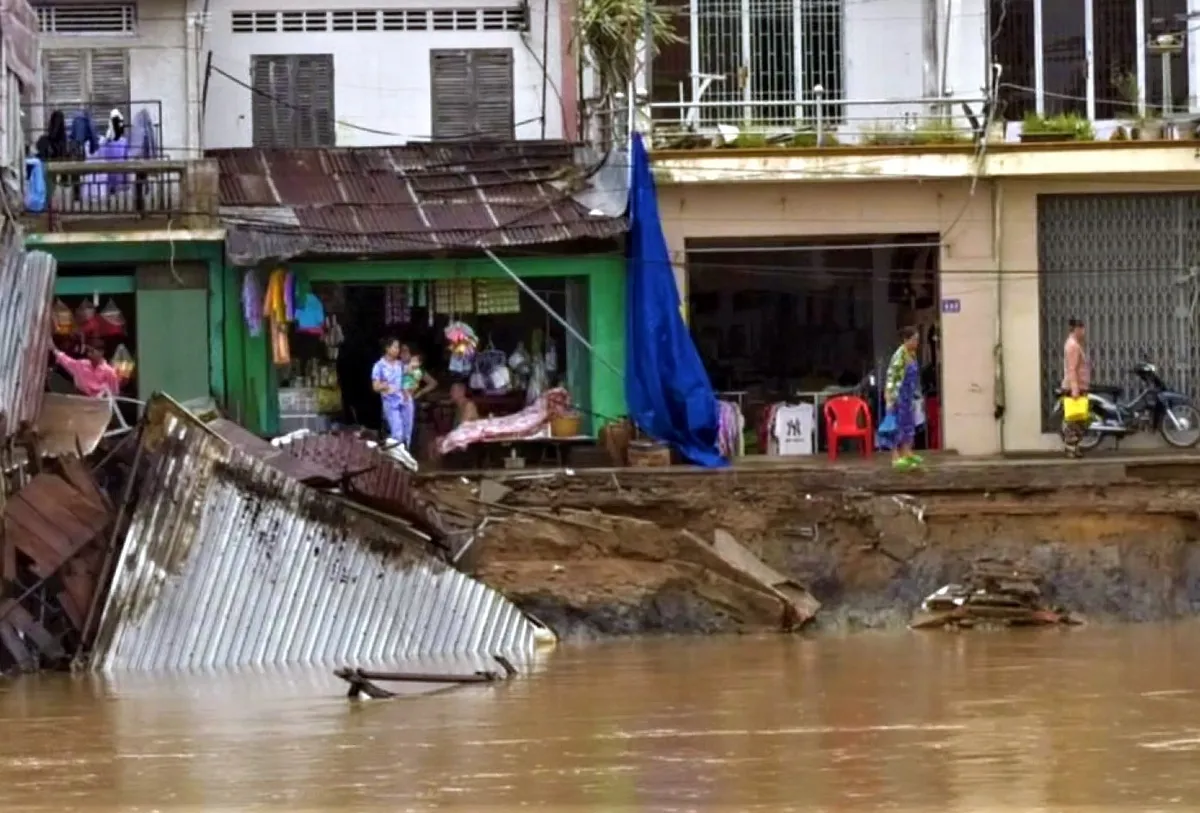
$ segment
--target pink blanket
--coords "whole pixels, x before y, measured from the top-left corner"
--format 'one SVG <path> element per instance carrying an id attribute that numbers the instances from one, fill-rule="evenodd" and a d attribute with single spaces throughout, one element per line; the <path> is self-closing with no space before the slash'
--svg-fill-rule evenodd
<path id="1" fill-rule="evenodd" d="M 466 448 L 475 443 L 499 440 L 529 438 L 549 424 L 553 418 L 566 412 L 570 406 L 570 397 L 565 389 L 555 388 L 545 392 L 532 404 L 519 412 L 508 416 L 487 418 L 463 423 L 438 441 L 439 453 L 445 454 Z"/>

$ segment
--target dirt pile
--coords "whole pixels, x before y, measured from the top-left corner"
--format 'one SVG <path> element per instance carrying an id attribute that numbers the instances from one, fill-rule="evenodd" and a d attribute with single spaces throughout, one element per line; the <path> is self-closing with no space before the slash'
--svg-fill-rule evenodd
<path id="1" fill-rule="evenodd" d="M 758 596 L 749 597 L 680 552 L 681 531 L 706 540 L 725 530 L 772 568 L 807 589 L 822 605 L 814 624 L 824 628 L 906 626 L 924 598 L 944 584 L 961 582 L 980 559 L 1020 561 L 1039 574 L 1044 601 L 1094 619 L 1157 620 L 1200 613 L 1200 487 L 1180 482 L 1153 482 L 1100 468 L 1079 468 L 1060 474 L 1039 470 L 971 474 L 967 469 L 898 481 L 876 476 L 863 488 L 847 477 L 783 471 L 757 471 L 702 475 L 589 475 L 509 482 L 505 504 L 536 512 L 553 512 L 581 520 L 574 524 L 527 514 L 488 528 L 471 553 L 475 573 L 562 633 L 712 632 L 772 626 Z M 467 485 L 440 484 L 441 496 L 463 495 Z"/>

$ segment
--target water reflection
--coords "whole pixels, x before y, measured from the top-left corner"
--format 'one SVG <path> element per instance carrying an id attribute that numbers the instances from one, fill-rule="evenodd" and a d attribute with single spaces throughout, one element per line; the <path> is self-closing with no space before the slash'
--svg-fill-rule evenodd
<path id="1" fill-rule="evenodd" d="M 1005 633 L 864 635 L 821 639 L 782 638 L 620 643 L 556 653 L 546 668 L 518 682 L 399 700 L 352 704 L 343 699 L 344 686 L 325 671 L 108 678 L 54 676 L 25 679 L 0 688 L 0 808 L 21 811 L 185 809 L 399 811 L 534 807 L 588 811 L 773 811 L 1167 809 L 1200 803 L 1200 740 L 1199 625 Z"/>

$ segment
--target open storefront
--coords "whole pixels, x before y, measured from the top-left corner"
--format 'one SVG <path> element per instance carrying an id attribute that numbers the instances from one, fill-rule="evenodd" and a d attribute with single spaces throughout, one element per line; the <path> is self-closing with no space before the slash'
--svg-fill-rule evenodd
<path id="1" fill-rule="evenodd" d="M 921 337 L 918 358 L 922 373 L 920 412 L 924 417 L 917 439 L 919 448 L 940 448 L 939 396 L 940 376 L 937 240 L 936 235 L 883 235 L 870 238 L 706 240 L 687 240 L 688 302 L 691 332 L 716 390 L 742 405 L 747 424 L 746 451 L 770 454 L 811 454 L 827 450 L 822 407 L 835 394 L 851 394 L 867 401 L 876 426 L 883 413 L 882 389 L 887 363 L 898 345 L 900 329 L 913 326 Z"/>
<path id="2" fill-rule="evenodd" d="M 521 285 L 490 259 L 291 263 L 269 271 L 239 270 L 243 290 L 259 290 L 267 307 L 261 315 L 246 313 L 246 367 L 262 362 L 268 368 L 265 433 L 281 434 L 303 428 L 318 431 L 341 427 L 381 428 L 381 400 L 371 387 L 371 370 L 386 338 L 395 338 L 422 357 L 423 369 L 438 385 L 419 402 L 414 448 L 426 458 L 433 440 L 449 431 L 455 419 L 448 388 L 457 381 L 465 385 L 482 418 L 515 414 L 552 387 L 564 386 L 581 418 L 583 432 L 594 433 L 605 420 L 623 415 L 623 384 L 617 374 L 624 362 L 624 263 L 620 256 L 509 258 L 503 263 L 525 283 Z M 270 305 L 274 278 L 284 285 L 285 314 L 282 320 Z M 592 349 L 570 333 L 549 311 L 561 317 Z"/>

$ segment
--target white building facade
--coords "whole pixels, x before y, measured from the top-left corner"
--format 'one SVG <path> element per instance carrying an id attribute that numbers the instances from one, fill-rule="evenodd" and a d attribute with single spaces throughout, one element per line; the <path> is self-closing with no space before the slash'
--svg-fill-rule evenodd
<path id="1" fill-rule="evenodd" d="M 42 76 L 40 97 L 27 117 L 31 141 L 55 108 L 70 118 L 83 107 L 101 128 L 111 108 L 129 116 L 146 109 L 156 124 L 163 153 L 170 158 L 190 157 L 215 148 L 371 146 L 435 138 L 562 138 L 574 124 L 574 71 L 566 53 L 569 23 L 557 2 L 411 0 L 376 5 L 348 0 L 315 0 L 308 4 L 270 0 L 165 0 L 38 2 Z"/>

